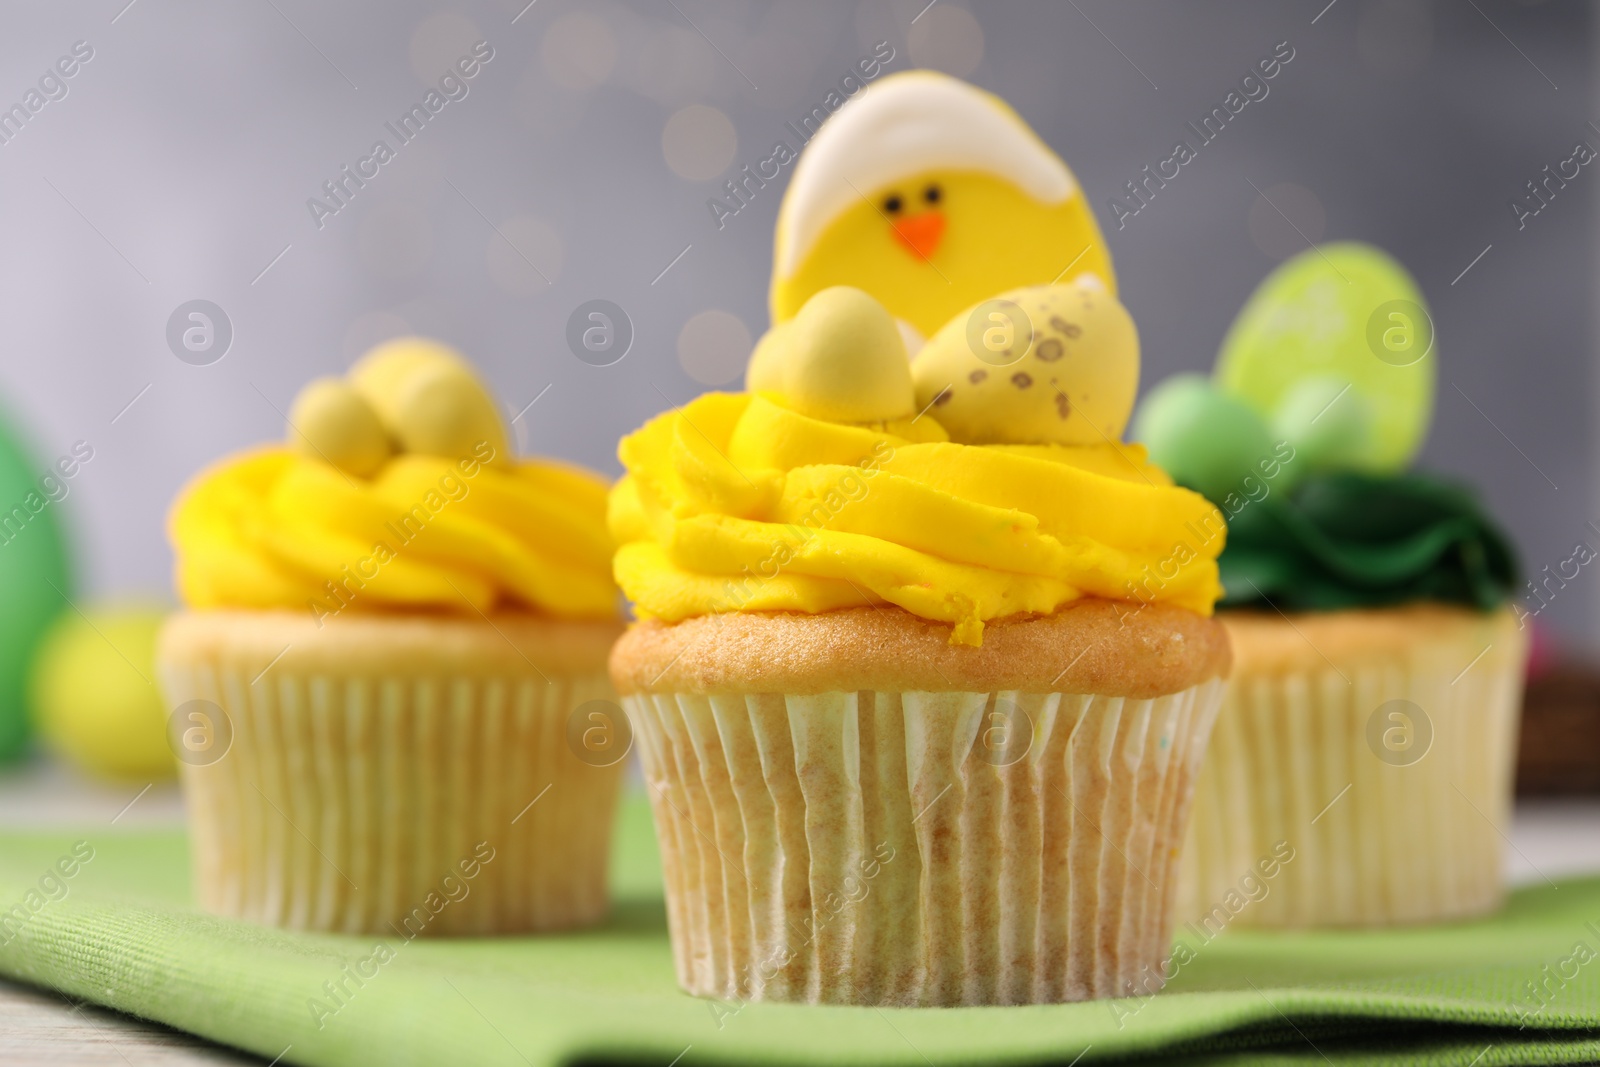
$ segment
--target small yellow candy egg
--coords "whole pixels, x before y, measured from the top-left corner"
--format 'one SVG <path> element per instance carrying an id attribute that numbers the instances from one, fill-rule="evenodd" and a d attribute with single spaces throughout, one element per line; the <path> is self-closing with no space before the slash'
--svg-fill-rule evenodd
<path id="1" fill-rule="evenodd" d="M 463 358 L 448 346 L 422 338 L 401 338 L 378 346 L 360 359 L 350 372 L 351 383 L 369 401 L 390 434 L 404 452 L 458 459 L 475 454 L 483 442 L 494 450 L 494 462 L 508 462 L 511 456 L 506 429 L 494 400 Z"/>
<path id="2" fill-rule="evenodd" d="M 751 392 L 769 392 L 782 396 L 786 391 L 784 354 L 789 350 L 790 323 L 780 323 L 771 327 L 758 341 L 747 364 L 746 377 L 746 389 Z"/>
<path id="3" fill-rule="evenodd" d="M 409 376 L 397 395 L 393 431 L 405 452 L 458 460 L 479 455 L 485 445 L 493 449 L 492 462 L 507 462 L 511 457 L 505 426 L 488 392 L 472 373 L 458 367 L 436 366 L 421 369 Z"/>
<path id="4" fill-rule="evenodd" d="M 859 288 L 841 286 L 825 289 L 814 295 L 791 321 L 778 325 L 764 336 L 752 355 L 746 378 L 750 390 L 771 392 L 796 411 L 823 420 L 848 423 L 880 422 L 914 414 L 914 393 L 906 347 L 894 319 L 880 303 Z"/>
<path id="5" fill-rule="evenodd" d="M 308 383 L 297 396 L 288 415 L 288 437 L 290 445 L 309 458 L 322 460 L 354 476 L 366 478 L 376 474 L 392 454 L 391 441 L 372 405 L 345 380 L 333 378 L 320 378 Z"/>
<path id="6" fill-rule="evenodd" d="M 392 425 L 396 417 L 399 399 L 413 375 L 427 368 L 456 367 L 470 374 L 471 370 L 465 360 L 453 349 L 439 342 L 419 337 L 401 337 L 383 343 L 371 349 L 351 368 L 348 376 L 350 381 L 369 401 L 386 424 Z"/>
<path id="7" fill-rule="evenodd" d="M 955 441 L 974 444 L 1031 444 L 1096 445 L 1120 440 L 1133 408 L 1139 377 L 1139 346 L 1136 328 L 1129 314 L 1098 277 L 1085 274 L 1067 284 L 1016 289 L 982 303 L 955 317 L 932 337 L 913 363 L 917 407 L 928 409 Z"/>

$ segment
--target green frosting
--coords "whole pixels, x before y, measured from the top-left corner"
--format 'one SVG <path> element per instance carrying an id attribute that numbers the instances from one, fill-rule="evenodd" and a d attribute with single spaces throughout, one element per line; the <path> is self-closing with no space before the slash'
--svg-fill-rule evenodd
<path id="1" fill-rule="evenodd" d="M 1483 511 L 1473 493 L 1462 486 L 1421 474 L 1375 475 L 1344 471 L 1310 476 L 1287 492 L 1276 492 L 1246 505 L 1229 519 L 1228 543 L 1219 560 L 1225 607 L 1263 606 L 1268 602 L 1283 610 L 1328 610 L 1429 600 L 1456 603 L 1488 610 L 1504 603 L 1517 583 L 1518 565 L 1509 540 Z"/>

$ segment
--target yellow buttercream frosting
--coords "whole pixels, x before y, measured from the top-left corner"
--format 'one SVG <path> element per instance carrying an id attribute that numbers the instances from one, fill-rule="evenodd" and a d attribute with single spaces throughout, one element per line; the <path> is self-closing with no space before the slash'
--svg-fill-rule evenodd
<path id="1" fill-rule="evenodd" d="M 605 522 L 607 483 L 591 472 L 552 461 L 517 459 L 509 454 L 504 425 L 487 390 L 458 355 L 439 343 L 409 337 L 382 345 L 358 362 L 349 379 L 321 379 L 307 386 L 290 411 L 287 446 L 268 447 L 226 459 L 198 476 L 181 494 L 169 518 L 179 595 L 191 608 L 304 608 L 320 620 L 343 611 L 428 610 L 473 615 L 511 607 L 571 618 L 608 618 L 617 614 L 616 589 L 610 577 L 612 546 Z"/>
<path id="2" fill-rule="evenodd" d="M 925 618 L 953 624 L 952 642 L 981 645 L 984 621 L 1020 614 L 1045 614 L 1085 595 L 1141 603 L 1161 600 L 1208 616 L 1221 592 L 1216 563 L 1226 534 L 1221 512 L 1196 493 L 1175 486 L 1138 445 L 962 444 L 951 442 L 933 415 L 858 425 L 824 421 L 792 409 L 778 393 L 710 394 L 654 419 L 622 441 L 618 452 L 627 472 L 611 493 L 609 522 L 617 544 L 615 578 L 643 616 L 667 620 L 734 611 L 818 611 L 890 603 Z"/>
<path id="3" fill-rule="evenodd" d="M 616 614 L 615 588 L 609 577 L 611 544 L 604 525 L 606 482 L 588 472 L 543 460 L 495 465 L 488 445 L 457 462 L 433 456 L 401 455 L 391 460 L 370 480 L 352 479 L 331 465 L 273 446 L 226 459 L 198 476 L 179 497 L 170 519 L 179 595 L 192 608 L 283 608 L 309 610 L 320 619 L 344 610 L 439 610 L 469 614 L 516 606 L 567 617 L 606 618 Z"/>

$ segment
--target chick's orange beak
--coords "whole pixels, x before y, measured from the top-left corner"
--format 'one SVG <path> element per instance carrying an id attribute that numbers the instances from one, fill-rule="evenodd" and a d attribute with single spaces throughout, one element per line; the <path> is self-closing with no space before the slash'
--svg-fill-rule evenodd
<path id="1" fill-rule="evenodd" d="M 903 245 L 922 260 L 929 260 L 939 245 L 947 222 L 942 213 L 936 210 L 930 210 L 918 215 L 901 218 L 892 223 L 896 236 Z"/>

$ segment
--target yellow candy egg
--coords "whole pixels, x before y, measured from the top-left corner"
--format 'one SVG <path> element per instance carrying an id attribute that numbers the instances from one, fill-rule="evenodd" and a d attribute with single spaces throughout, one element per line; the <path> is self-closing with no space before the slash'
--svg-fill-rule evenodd
<path id="1" fill-rule="evenodd" d="M 508 461 L 510 454 L 505 427 L 490 395 L 472 374 L 459 368 L 429 367 L 418 371 L 409 378 L 397 397 L 394 433 L 406 452 L 457 460 L 477 454 L 485 442 L 494 450 L 494 461 Z"/>
<path id="2" fill-rule="evenodd" d="M 1140 374 L 1137 331 L 1127 311 L 1096 275 L 1084 275 L 1069 284 L 1014 289 L 956 316 L 932 337 L 913 363 L 917 407 L 927 406 L 955 442 L 972 443 L 1095 445 L 1120 440 L 1132 410 Z"/>
<path id="3" fill-rule="evenodd" d="M 90 609 L 85 617 L 74 611 L 63 611 L 37 652 L 31 675 L 31 701 L 38 728 L 50 747 L 90 774 L 119 781 L 142 782 L 171 777 L 177 768 L 167 741 L 167 709 L 156 685 L 154 648 L 163 613 L 152 608 Z"/>
<path id="4" fill-rule="evenodd" d="M 838 285 L 820 291 L 807 302 L 794 319 L 771 329 L 756 347 L 747 370 L 747 386 L 753 391 L 774 393 L 784 404 L 803 414 L 829 421 L 851 423 L 880 422 L 904 417 L 916 411 L 910 366 L 900 328 L 884 307 L 864 290 Z"/>
<path id="5" fill-rule="evenodd" d="M 789 323 L 779 323 L 770 328 L 758 341 L 747 364 L 746 377 L 746 389 L 751 392 L 766 392 L 782 396 L 786 391 L 784 353 L 789 350 Z"/>
<path id="6" fill-rule="evenodd" d="M 511 455 L 505 425 L 491 395 L 461 357 L 445 345 L 419 338 L 405 338 L 383 344 L 360 359 L 350 372 L 351 383 L 372 405 L 390 435 L 404 452 L 458 459 L 475 454 L 481 442 L 494 449 L 495 463 L 508 461 Z"/>
<path id="7" fill-rule="evenodd" d="M 439 342 L 419 337 L 402 337 L 385 342 L 368 351 L 349 371 L 349 380 L 372 404 L 387 425 L 395 420 L 399 395 L 413 375 L 427 368 L 456 367 L 471 373 L 466 361 L 453 349 Z"/>
<path id="8" fill-rule="evenodd" d="M 309 457 L 322 460 L 358 477 L 370 477 L 378 472 L 392 453 L 391 442 L 376 412 L 363 396 L 343 379 L 321 378 L 308 383 L 297 396 L 288 416 L 290 445 Z"/>

